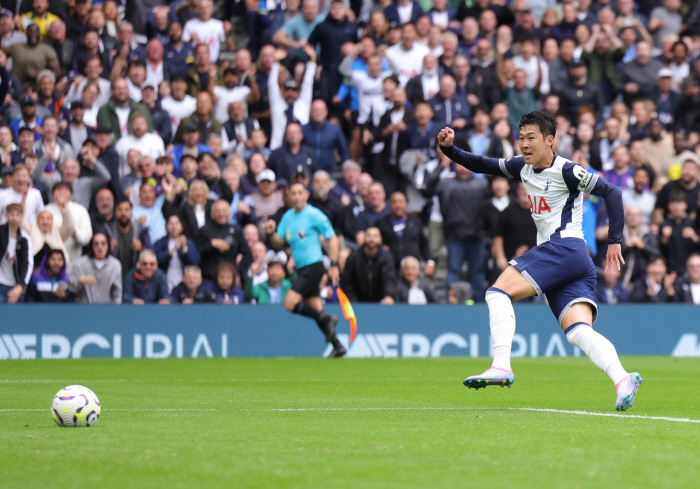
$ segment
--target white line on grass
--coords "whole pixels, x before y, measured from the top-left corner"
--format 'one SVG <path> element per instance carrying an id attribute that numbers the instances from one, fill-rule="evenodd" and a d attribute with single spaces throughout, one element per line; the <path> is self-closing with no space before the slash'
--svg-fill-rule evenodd
<path id="1" fill-rule="evenodd" d="M 282 408 L 260 409 L 235 409 L 230 411 L 238 412 L 314 412 L 389 411 L 498 411 L 502 410 L 528 412 L 537 412 L 602 417 L 627 418 L 684 423 L 700 424 L 700 419 L 680 418 L 661 416 L 653 416 L 626 414 L 592 412 L 581 410 L 564 410 L 544 408 L 512 407 L 384 407 L 358 407 L 336 408 L 327 407 L 325 408 Z M 109 411 L 124 412 L 195 412 L 229 411 L 225 409 L 207 408 L 164 408 L 122 409 L 116 408 Z M 0 412 L 19 412 L 44 411 L 48 409 L 0 409 Z"/>
<path id="2" fill-rule="evenodd" d="M 344 378 L 334 379 L 297 378 L 283 379 L 160 379 L 45 379 L 0 379 L 0 384 L 7 383 L 76 383 L 80 384 L 85 383 L 224 383 L 228 382 L 239 383 L 252 383 L 256 382 L 267 383 L 279 382 L 288 383 L 300 382 L 319 383 L 331 382 L 335 383 L 352 382 L 424 382 L 429 381 L 452 382 L 461 382 L 461 379 L 453 377 L 447 378 L 418 377 L 416 378 L 371 378 L 349 379 Z M 645 377 L 644 381 L 685 381 L 685 377 L 669 377 L 649 378 Z M 567 381 L 571 378 L 547 377 L 535 378 L 536 382 L 549 381 Z M 604 376 L 594 378 L 579 378 L 578 381 L 609 381 Z"/>

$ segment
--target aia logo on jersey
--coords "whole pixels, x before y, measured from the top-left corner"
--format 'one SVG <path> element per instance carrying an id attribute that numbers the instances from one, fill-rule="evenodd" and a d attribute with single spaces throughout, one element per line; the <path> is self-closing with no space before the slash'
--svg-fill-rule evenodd
<path id="1" fill-rule="evenodd" d="M 550 213 L 552 212 L 546 201 L 544 197 L 532 196 L 528 195 L 528 200 L 530 209 L 532 214 L 539 214 Z"/>
<path id="2" fill-rule="evenodd" d="M 303 240 L 306 237 L 305 232 L 303 229 L 300 229 L 298 232 L 298 238 L 299 240 Z"/>

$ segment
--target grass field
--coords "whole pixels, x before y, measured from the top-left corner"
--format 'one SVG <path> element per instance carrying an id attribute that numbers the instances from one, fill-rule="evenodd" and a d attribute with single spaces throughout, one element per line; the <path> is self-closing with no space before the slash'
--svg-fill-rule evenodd
<path id="1" fill-rule="evenodd" d="M 318 487 L 399 488 L 419 487 L 528 488 L 696 488 L 700 486 L 700 359 L 625 357 L 622 364 L 643 374 L 644 381 L 631 412 L 619 414 L 614 411 L 614 389 L 608 378 L 583 358 L 515 359 L 516 382 L 511 389 L 495 387 L 474 391 L 462 387 L 461 380 L 488 367 L 489 359 L 397 359 L 393 360 L 241 359 L 2 361 L 0 376 L 0 488 L 91 487 L 99 488 L 152 487 L 183 488 L 313 488 Z M 104 411 L 94 428 L 70 429 L 56 427 L 48 409 L 54 393 L 72 382 L 88 386 L 98 394 Z M 577 412 L 539 411 L 524 408 L 560 410 Z"/>

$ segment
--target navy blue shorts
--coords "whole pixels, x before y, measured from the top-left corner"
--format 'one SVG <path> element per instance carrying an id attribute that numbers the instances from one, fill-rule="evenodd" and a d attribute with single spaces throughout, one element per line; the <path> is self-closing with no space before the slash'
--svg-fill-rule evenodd
<path id="1" fill-rule="evenodd" d="M 596 269 L 590 257 L 586 243 L 583 239 L 573 238 L 553 238 L 535 247 L 510 262 L 528 281 L 539 295 L 546 294 L 550 307 L 560 324 L 564 315 L 573 304 L 581 302 L 589 303 L 593 310 L 593 323 L 598 317 L 598 308 L 595 302 L 594 290 L 596 283 Z"/>

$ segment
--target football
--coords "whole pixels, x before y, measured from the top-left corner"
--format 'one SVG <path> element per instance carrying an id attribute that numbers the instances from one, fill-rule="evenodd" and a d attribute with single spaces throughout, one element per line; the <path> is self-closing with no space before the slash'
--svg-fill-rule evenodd
<path id="1" fill-rule="evenodd" d="M 59 427 L 88 427 L 96 424 L 100 416 L 101 408 L 99 400 L 93 391 L 86 387 L 78 385 L 71 385 L 62 389 L 54 396 L 51 407 L 52 417 Z"/>

